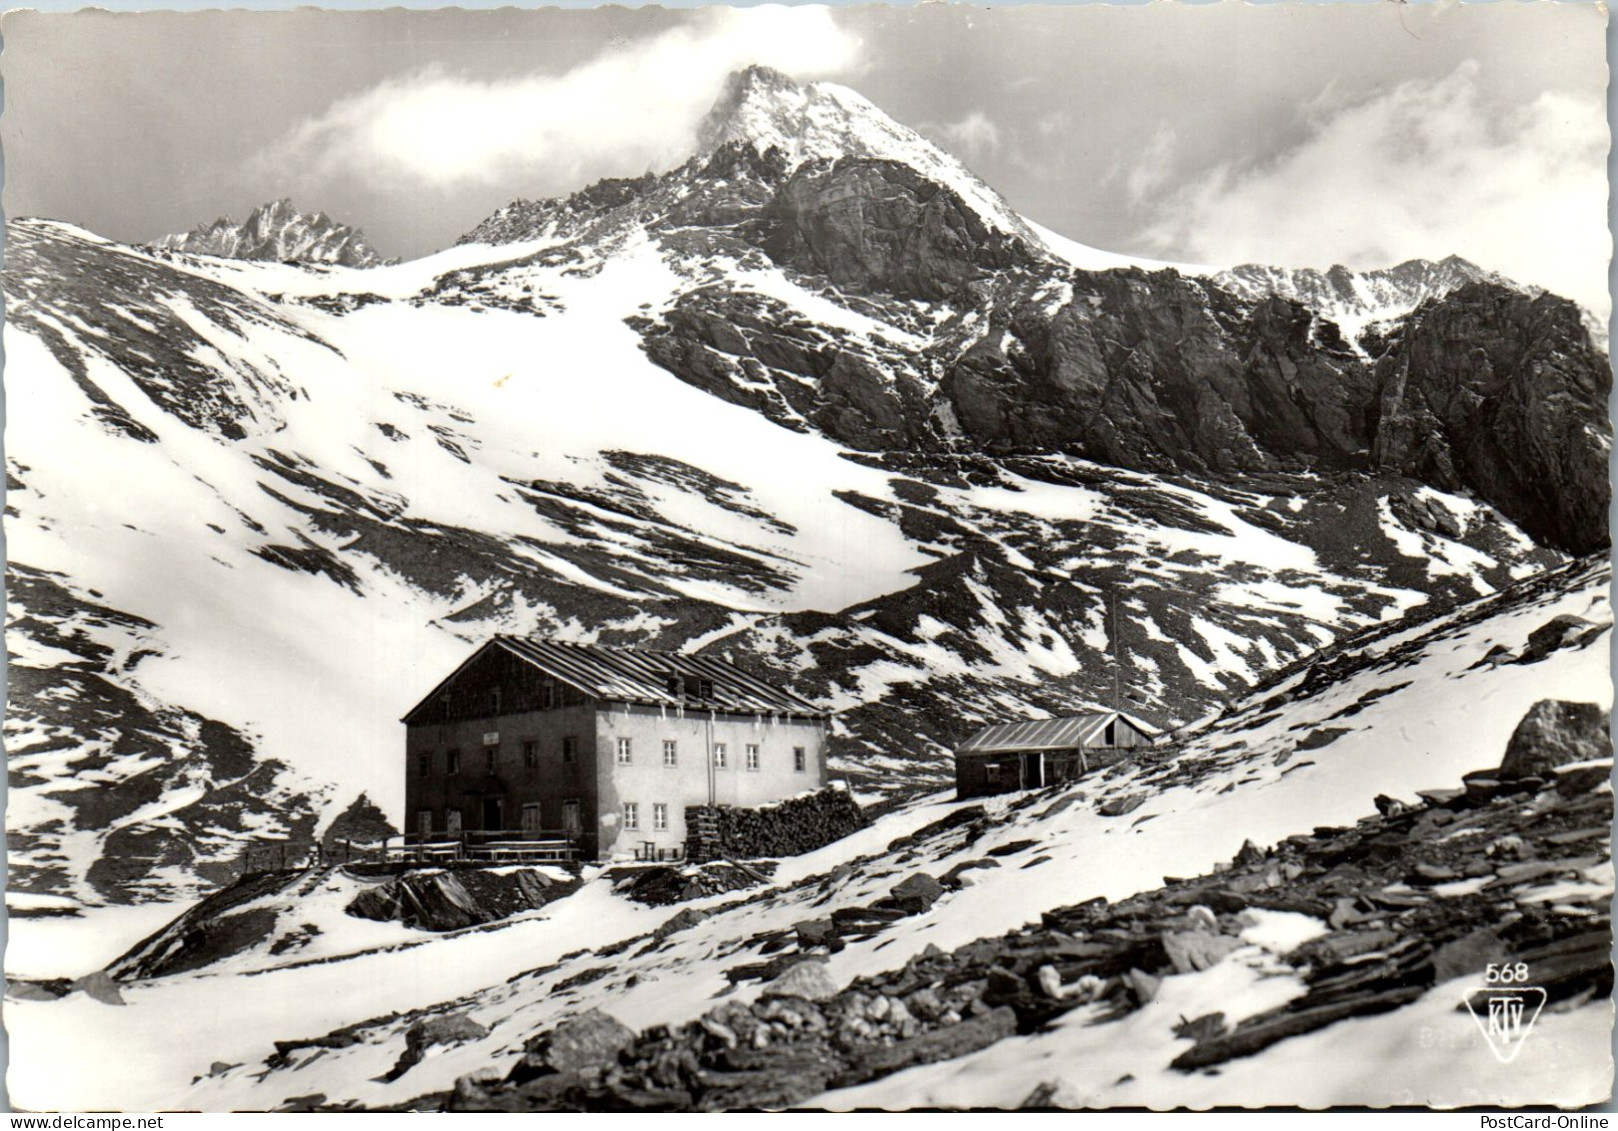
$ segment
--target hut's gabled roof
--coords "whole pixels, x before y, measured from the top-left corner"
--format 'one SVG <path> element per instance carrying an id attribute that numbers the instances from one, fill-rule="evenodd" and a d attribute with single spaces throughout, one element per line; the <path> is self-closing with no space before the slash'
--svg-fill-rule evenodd
<path id="1" fill-rule="evenodd" d="M 957 753 L 1011 752 L 1067 749 L 1093 745 L 1109 722 L 1120 719 L 1150 739 L 1155 739 L 1159 733 L 1156 729 L 1131 716 L 1116 711 L 1101 711 L 1059 718 L 1030 720 L 993 724 L 984 727 L 957 749 Z"/>
<path id="2" fill-rule="evenodd" d="M 761 679 L 724 660 L 709 656 L 569 643 L 546 639 L 499 635 L 481 647 L 405 716 L 406 722 L 439 694 L 459 673 L 490 648 L 500 648 L 589 697 L 606 701 L 745 713 L 782 714 L 823 718 L 831 714 L 792 692 Z M 670 688 L 670 676 L 684 676 L 679 694 Z"/>

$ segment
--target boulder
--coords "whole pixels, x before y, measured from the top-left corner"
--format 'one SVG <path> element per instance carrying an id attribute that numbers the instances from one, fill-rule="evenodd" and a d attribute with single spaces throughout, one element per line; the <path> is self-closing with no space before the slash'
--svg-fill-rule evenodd
<path id="1" fill-rule="evenodd" d="M 440 933 L 496 921 L 539 908 L 571 892 L 578 883 L 559 883 L 536 869 L 500 870 L 465 869 L 460 871 L 426 871 L 409 873 L 359 892 L 344 910 L 352 916 L 380 921 L 397 921 L 411 927 Z"/>
<path id="2" fill-rule="evenodd" d="M 1136 793 L 1107 800 L 1098 807 L 1097 811 L 1101 816 L 1113 817 L 1125 815 L 1133 811 L 1145 802 L 1147 795 L 1143 793 Z"/>
<path id="3" fill-rule="evenodd" d="M 826 1000 L 838 994 L 839 988 L 822 962 L 810 959 L 794 964 L 767 985 L 766 989 L 769 994 L 798 996 L 813 1001 Z"/>
<path id="4" fill-rule="evenodd" d="M 397 1079 L 423 1060 L 432 1047 L 456 1045 L 488 1036 L 489 1030 L 465 1013 L 429 1017 L 414 1024 L 406 1031 L 406 1048 L 387 1076 L 388 1081 Z"/>
<path id="5" fill-rule="evenodd" d="M 1513 779 L 1545 774 L 1561 765 L 1612 758 L 1613 750 L 1609 729 L 1609 715 L 1596 704 L 1542 699 L 1532 707 L 1519 723 L 1508 742 L 1498 773 L 1501 779 Z"/>
<path id="6" fill-rule="evenodd" d="M 805 949 L 820 947 L 840 949 L 841 945 L 836 924 L 829 918 L 797 922 L 794 926 L 799 947 Z"/>
<path id="7" fill-rule="evenodd" d="M 944 888 L 937 879 L 927 873 L 916 873 L 897 884 L 890 890 L 890 901 L 900 909 L 912 914 L 918 914 L 927 911 L 944 893 Z"/>
<path id="8" fill-rule="evenodd" d="M 525 1054 L 507 1077 L 512 1083 L 522 1083 L 543 1075 L 575 1073 L 591 1068 L 605 1067 L 615 1062 L 619 1053 L 633 1043 L 636 1033 L 606 1012 L 593 1009 L 565 1021 L 555 1029 L 530 1040 L 525 1047 Z"/>
<path id="9" fill-rule="evenodd" d="M 1176 972 L 1181 974 L 1206 969 L 1216 964 L 1242 945 L 1240 940 L 1227 936 L 1210 934 L 1199 930 L 1189 932 L 1165 934 L 1162 939 L 1163 946 Z"/>
<path id="10" fill-rule="evenodd" d="M 83 991 L 94 1000 L 104 1004 L 119 1005 L 126 1004 L 122 997 L 120 984 L 104 971 L 98 971 L 74 980 L 71 988 Z"/>
<path id="11" fill-rule="evenodd" d="M 1517 662 L 1523 664 L 1535 663 L 1581 637 L 1585 632 L 1594 627 L 1592 622 L 1571 614 L 1561 614 L 1530 633 L 1527 643 Z"/>
<path id="12" fill-rule="evenodd" d="M 688 929 L 709 918 L 709 912 L 693 908 L 683 908 L 660 925 L 653 933 L 653 937 L 660 941 L 675 933 Z"/>

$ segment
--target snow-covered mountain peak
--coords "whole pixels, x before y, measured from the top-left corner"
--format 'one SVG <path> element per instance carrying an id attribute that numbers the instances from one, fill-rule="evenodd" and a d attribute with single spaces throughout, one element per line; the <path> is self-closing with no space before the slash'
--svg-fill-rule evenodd
<path id="1" fill-rule="evenodd" d="M 237 259 L 325 263 L 368 268 L 384 262 L 359 229 L 337 222 L 322 212 L 302 213 L 286 197 L 256 207 L 240 224 L 227 215 L 185 233 L 165 236 L 155 245 L 188 253 Z"/>
<path id="2" fill-rule="evenodd" d="M 913 130 L 898 123 L 856 91 L 830 82 L 799 83 L 781 72 L 757 64 L 732 73 L 698 130 L 699 151 L 706 154 L 735 141 L 750 145 L 762 153 L 772 148 L 780 150 L 791 167 L 808 160 L 850 157 L 898 161 L 955 192 L 992 227 L 1042 247 L 1044 242 L 1004 199 L 960 162 Z"/>

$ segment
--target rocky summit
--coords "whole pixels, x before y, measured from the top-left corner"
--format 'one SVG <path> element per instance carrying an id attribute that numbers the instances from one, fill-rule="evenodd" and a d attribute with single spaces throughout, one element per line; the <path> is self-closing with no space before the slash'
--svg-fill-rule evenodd
<path id="1" fill-rule="evenodd" d="M 321 212 L 301 214 L 288 199 L 283 199 L 257 206 L 240 224 L 227 216 L 199 226 L 186 233 L 164 236 L 155 246 L 189 254 L 238 259 L 338 265 L 349 267 L 370 267 L 382 264 L 383 258 L 370 247 L 363 232 L 333 220 Z"/>

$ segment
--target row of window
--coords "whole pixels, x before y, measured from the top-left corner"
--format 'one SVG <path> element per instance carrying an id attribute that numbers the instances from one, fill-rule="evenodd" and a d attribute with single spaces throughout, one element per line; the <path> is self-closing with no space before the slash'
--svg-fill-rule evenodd
<path id="1" fill-rule="evenodd" d="M 616 741 L 616 765 L 633 765 L 633 747 L 631 737 L 619 737 Z M 745 768 L 750 771 L 759 771 L 762 767 L 761 745 L 756 743 L 747 743 L 744 747 Z M 677 740 L 662 740 L 662 766 L 673 767 L 678 766 L 678 745 Z M 715 768 L 724 769 L 729 767 L 728 746 L 724 743 L 714 743 L 713 748 L 713 764 Z M 807 751 L 805 747 L 793 747 L 793 767 L 795 772 L 807 772 Z"/>
<path id="2" fill-rule="evenodd" d="M 622 823 L 624 831 L 637 831 L 640 827 L 639 805 L 635 802 L 624 802 L 622 809 Z M 652 804 L 652 831 L 666 831 L 668 827 L 668 803 L 658 802 Z"/>
<path id="3" fill-rule="evenodd" d="M 523 740 L 521 747 L 524 768 L 537 768 L 539 764 L 538 746 L 535 740 Z M 576 736 L 565 736 L 562 741 L 562 761 L 566 764 L 575 764 L 578 759 L 578 740 Z M 462 768 L 461 750 L 451 749 L 446 752 L 445 770 L 448 775 L 458 775 Z M 434 754 L 428 750 L 417 754 L 417 776 L 426 777 L 432 773 Z M 486 772 L 492 774 L 496 772 L 499 748 L 493 744 L 483 748 Z"/>
<path id="4" fill-rule="evenodd" d="M 581 801 L 575 797 L 561 800 L 562 831 L 575 835 L 582 832 Z M 525 832 L 538 832 L 543 830 L 541 805 L 537 803 L 524 803 L 520 812 L 520 829 Z M 434 833 L 434 811 L 430 809 L 417 810 L 417 832 L 424 838 Z M 450 808 L 445 811 L 445 831 L 454 834 L 461 832 L 464 826 L 462 810 Z M 501 814 L 503 824 L 505 815 Z"/>
<path id="5" fill-rule="evenodd" d="M 747 743 L 744 748 L 745 766 L 748 771 L 759 771 L 762 767 L 761 746 L 755 743 Z M 631 738 L 619 737 L 616 743 L 616 764 L 633 765 L 633 750 Z M 525 739 L 521 744 L 524 768 L 537 768 L 539 763 L 537 742 Z M 662 740 L 662 765 L 673 768 L 678 765 L 678 745 L 676 740 Z M 566 764 L 577 763 L 578 741 L 577 736 L 565 736 L 562 741 L 562 761 Z M 446 752 L 445 773 L 452 776 L 458 775 L 462 768 L 461 750 L 451 749 Z M 421 777 L 429 777 L 433 770 L 434 753 L 424 750 L 417 755 L 417 774 Z M 713 747 L 713 763 L 716 769 L 729 768 L 728 749 L 726 743 L 715 743 Z M 808 772 L 806 747 L 796 746 L 793 750 L 793 768 L 796 773 Z M 484 747 L 485 769 L 488 774 L 496 773 L 498 746 Z"/>

